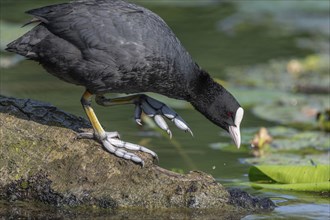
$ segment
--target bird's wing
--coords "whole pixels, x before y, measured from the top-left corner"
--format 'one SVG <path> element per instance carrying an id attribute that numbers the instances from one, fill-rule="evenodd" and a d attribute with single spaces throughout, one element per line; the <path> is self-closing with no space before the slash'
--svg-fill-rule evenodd
<path id="1" fill-rule="evenodd" d="M 180 52 L 181 47 L 174 47 L 170 45 L 181 45 L 178 40 L 162 19 L 153 13 L 146 9 L 123 1 L 104 1 L 78 2 L 49 6 L 38 9 L 31 10 L 27 12 L 41 20 L 52 33 L 68 41 L 80 49 L 85 59 L 96 60 L 104 63 L 111 62 L 119 65 L 124 64 L 128 69 L 131 63 L 131 69 L 138 62 L 148 65 L 148 58 L 157 59 L 157 56 L 163 56 L 165 60 L 174 60 L 174 56 Z"/>

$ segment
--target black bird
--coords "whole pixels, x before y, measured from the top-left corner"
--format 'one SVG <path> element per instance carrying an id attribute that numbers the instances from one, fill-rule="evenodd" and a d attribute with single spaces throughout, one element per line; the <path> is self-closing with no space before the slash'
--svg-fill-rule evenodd
<path id="1" fill-rule="evenodd" d="M 26 12 L 34 17 L 29 23 L 39 22 L 37 26 L 7 46 L 6 50 L 22 55 L 30 59 L 37 61 L 51 74 L 67 82 L 82 86 L 86 89 L 81 99 L 83 107 L 94 129 L 94 133 L 82 133 L 77 136 L 84 138 L 93 138 L 100 142 L 108 151 L 119 157 L 131 160 L 137 163 L 144 164 L 141 158 L 127 150 L 136 150 L 146 152 L 157 158 L 154 152 L 144 147 L 122 141 L 117 132 L 108 132 L 104 131 L 91 107 L 91 99 L 94 94 L 96 103 L 105 106 L 109 106 L 121 104 L 135 104 L 135 117 L 137 124 L 141 123 L 140 118 L 142 111 L 154 119 L 157 124 L 171 136 L 171 133 L 163 117 L 173 121 L 177 127 L 192 134 L 187 124 L 179 115 L 166 105 L 146 95 L 136 93 L 149 92 L 158 93 L 173 98 L 188 101 L 201 113 L 212 122 L 229 132 L 237 147 L 240 147 L 240 125 L 244 112 L 234 97 L 225 89 L 213 80 L 208 73 L 197 65 L 168 26 L 158 15 L 143 7 L 121 0 L 80 0 L 67 3 L 53 5 L 31 10 Z M 121 93 L 134 94 L 126 97 L 110 99 L 104 97 L 104 93 Z"/>

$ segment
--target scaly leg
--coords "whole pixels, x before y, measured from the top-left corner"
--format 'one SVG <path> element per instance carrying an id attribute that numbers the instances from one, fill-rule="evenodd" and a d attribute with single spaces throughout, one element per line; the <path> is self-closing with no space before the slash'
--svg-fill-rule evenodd
<path id="1" fill-rule="evenodd" d="M 135 151 L 140 151 L 145 152 L 151 154 L 154 158 L 158 159 L 157 154 L 152 151 L 142 146 L 126 142 L 119 139 L 119 134 L 116 132 L 105 132 L 98 120 L 91 106 L 91 98 L 93 95 L 87 91 L 86 91 L 81 98 L 81 102 L 89 120 L 90 120 L 94 130 L 94 133 L 80 133 L 77 138 L 83 138 L 96 139 L 104 146 L 106 150 L 115 155 L 119 157 L 139 163 L 144 167 L 144 163 L 142 159 L 134 154 L 126 151 L 125 149 Z"/>
<path id="2" fill-rule="evenodd" d="M 153 118 L 155 122 L 159 127 L 165 131 L 172 137 L 172 133 L 169 128 L 163 117 L 163 116 L 168 119 L 172 121 L 179 129 L 190 132 L 192 136 L 193 135 L 192 131 L 188 126 L 186 122 L 173 110 L 169 107 L 163 103 L 146 95 L 142 94 L 133 95 L 129 96 L 110 99 L 106 98 L 101 95 L 96 96 L 96 101 L 99 105 L 106 106 L 110 106 L 124 104 L 136 104 L 135 113 L 135 119 L 138 124 L 141 125 L 141 117 L 142 111 L 147 115 L 152 118 Z"/>

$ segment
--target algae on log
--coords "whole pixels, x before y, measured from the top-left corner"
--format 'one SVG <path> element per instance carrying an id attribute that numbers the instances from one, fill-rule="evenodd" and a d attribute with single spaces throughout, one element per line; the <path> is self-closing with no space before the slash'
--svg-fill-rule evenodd
<path id="1" fill-rule="evenodd" d="M 274 204 L 268 199 L 261 199 L 252 197 L 244 192 L 236 190 L 227 190 L 212 177 L 202 172 L 194 171 L 184 175 L 175 173 L 164 169 L 154 164 L 149 154 L 138 153 L 145 161 L 145 168 L 130 161 L 118 158 L 106 152 L 96 141 L 76 139 L 76 134 L 83 129 L 91 129 L 89 124 L 85 119 L 66 113 L 51 105 L 44 103 L 27 99 L 17 99 L 0 96 L 0 115 L 1 137 L 0 166 L 0 199 L 11 201 L 20 200 L 37 201 L 58 206 L 76 206 L 80 205 L 105 208 L 129 208 L 136 207 L 153 209 L 166 208 L 199 208 L 216 209 L 219 213 L 234 210 L 240 213 L 248 213 L 265 210 L 273 210 Z"/>

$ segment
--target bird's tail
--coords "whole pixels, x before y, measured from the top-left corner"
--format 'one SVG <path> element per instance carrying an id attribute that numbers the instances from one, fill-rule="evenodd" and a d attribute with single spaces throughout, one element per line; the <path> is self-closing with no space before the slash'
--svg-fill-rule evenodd
<path id="1" fill-rule="evenodd" d="M 44 39 L 49 32 L 48 31 L 42 24 L 40 24 L 35 27 L 17 39 L 10 43 L 9 43 L 5 49 L 7 51 L 16 53 L 26 57 L 30 59 L 37 59 L 38 55 L 34 52 L 34 47 Z"/>

